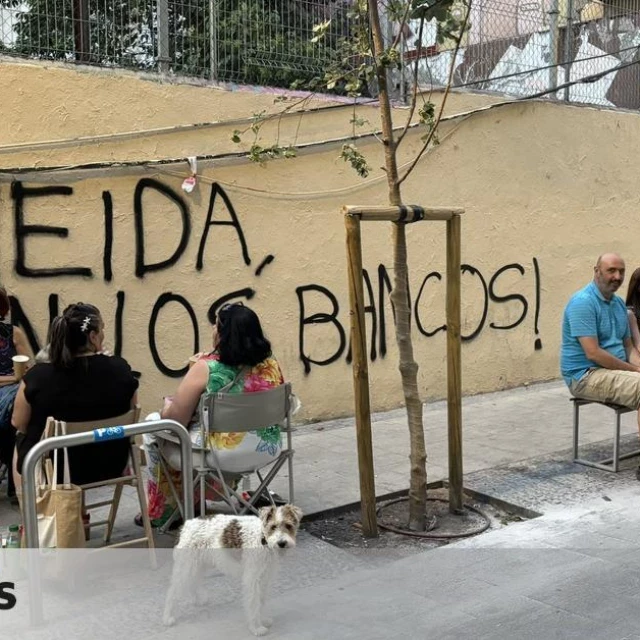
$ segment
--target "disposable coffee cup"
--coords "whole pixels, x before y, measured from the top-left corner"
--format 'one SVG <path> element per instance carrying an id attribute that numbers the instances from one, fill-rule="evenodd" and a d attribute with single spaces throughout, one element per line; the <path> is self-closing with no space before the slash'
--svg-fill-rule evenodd
<path id="1" fill-rule="evenodd" d="M 26 371 L 27 364 L 29 363 L 30 358 L 25 355 L 16 355 L 12 357 L 14 372 L 14 376 L 18 381 L 22 379 Z"/>

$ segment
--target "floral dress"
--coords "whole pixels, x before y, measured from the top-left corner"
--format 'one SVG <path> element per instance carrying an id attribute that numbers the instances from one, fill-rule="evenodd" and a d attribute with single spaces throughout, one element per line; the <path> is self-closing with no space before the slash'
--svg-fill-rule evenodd
<path id="1" fill-rule="evenodd" d="M 279 456 L 282 445 L 280 426 L 274 425 L 269 427 L 246 432 L 215 433 L 209 435 L 209 446 L 215 452 L 222 470 L 231 473 L 242 471 L 251 468 L 258 468 L 274 460 Z M 220 362 L 216 352 L 203 357 L 207 362 L 209 369 L 207 392 L 212 394 L 233 383 L 225 392 L 232 393 L 249 393 L 263 391 L 276 387 L 284 383 L 284 379 L 278 363 L 275 358 L 271 357 L 256 365 L 243 371 L 238 367 L 231 367 Z M 148 487 L 148 503 L 149 515 L 155 526 L 160 526 L 175 510 L 176 504 L 159 461 L 160 451 L 151 449 L 147 450 L 149 470 Z M 189 428 L 193 444 L 201 447 L 201 433 L 198 423 L 194 422 Z M 178 495 L 182 495 L 180 472 L 167 465 Z M 207 495 L 207 500 L 216 498 L 214 491 L 213 495 Z"/>

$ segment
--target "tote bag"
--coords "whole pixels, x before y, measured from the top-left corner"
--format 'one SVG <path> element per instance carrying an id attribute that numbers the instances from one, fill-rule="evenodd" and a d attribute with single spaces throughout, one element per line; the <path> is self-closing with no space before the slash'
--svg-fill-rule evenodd
<path id="1" fill-rule="evenodd" d="M 36 495 L 36 507 L 38 530 L 39 547 L 43 549 L 59 548 L 57 549 L 82 548 L 86 547 L 82 514 L 82 489 L 78 486 L 71 483 L 68 450 L 63 448 L 64 463 L 63 484 L 58 484 L 58 465 L 59 449 L 55 449 L 53 455 L 53 470 L 52 474 L 50 460 L 45 466 L 47 472 L 46 484 L 38 483 Z M 66 435 L 66 424 L 62 422 L 55 422 L 56 428 L 55 435 Z M 40 465 L 40 476 L 42 480 L 42 469 Z"/>

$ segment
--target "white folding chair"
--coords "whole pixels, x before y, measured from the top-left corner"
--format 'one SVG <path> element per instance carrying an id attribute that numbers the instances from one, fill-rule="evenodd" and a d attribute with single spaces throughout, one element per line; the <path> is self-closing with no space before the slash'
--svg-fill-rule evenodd
<path id="1" fill-rule="evenodd" d="M 199 487 L 201 516 L 205 515 L 205 501 L 208 488 L 216 493 L 236 514 L 259 513 L 256 504 L 262 497 L 275 505 L 269 486 L 284 464 L 288 464 L 289 503 L 294 501 L 293 458 L 291 416 L 291 384 L 287 383 L 265 391 L 249 393 L 204 393 L 200 400 L 198 410 L 202 446 L 193 445 L 194 465 L 194 486 Z M 277 457 L 259 466 L 240 470 L 227 471 L 220 461 L 217 450 L 211 446 L 211 435 L 217 433 L 241 433 L 268 427 L 279 424 L 281 433 L 285 435 L 285 443 Z M 161 455 L 160 460 L 171 491 L 178 508 L 160 530 L 166 530 L 182 511 L 181 498 L 171 479 L 167 464 Z M 237 480 L 254 473 L 258 476 L 259 485 L 247 500 L 237 488 Z M 177 440 L 169 434 L 160 432 L 159 436 L 163 440 L 177 444 Z"/>

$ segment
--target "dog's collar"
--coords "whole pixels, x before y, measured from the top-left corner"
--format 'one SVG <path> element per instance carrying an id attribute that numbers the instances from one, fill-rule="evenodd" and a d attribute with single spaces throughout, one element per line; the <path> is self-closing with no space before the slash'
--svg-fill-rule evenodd
<path id="1" fill-rule="evenodd" d="M 263 536 L 262 535 L 261 541 L 261 545 L 263 546 L 267 546 L 267 541 L 265 537 Z"/>

